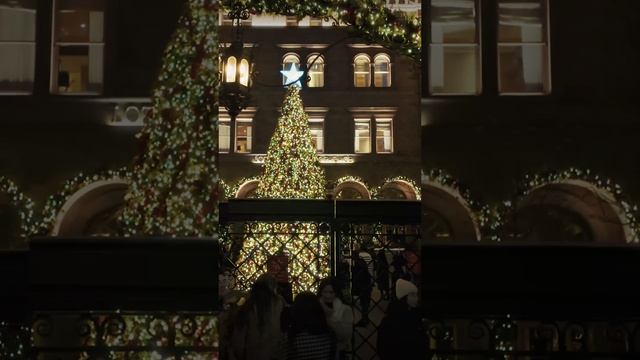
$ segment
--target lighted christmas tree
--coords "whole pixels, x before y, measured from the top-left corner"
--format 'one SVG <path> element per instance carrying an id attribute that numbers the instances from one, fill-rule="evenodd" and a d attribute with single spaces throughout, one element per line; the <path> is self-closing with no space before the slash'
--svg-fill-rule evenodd
<path id="1" fill-rule="evenodd" d="M 309 127 L 308 115 L 304 111 L 303 104 L 299 94 L 300 89 L 295 86 L 289 86 L 284 102 L 281 115 L 276 129 L 271 139 L 267 153 L 257 193 L 258 198 L 299 199 L 312 199 L 324 198 L 325 192 L 325 179 L 324 172 L 320 165 L 319 158 L 313 145 Z"/>
<path id="2" fill-rule="evenodd" d="M 274 260 L 286 258 L 287 275 L 273 274 L 280 279 L 287 278 L 292 284 L 294 294 L 306 290 L 313 290 L 317 281 L 328 274 L 329 237 L 320 231 L 317 224 L 300 222 L 293 223 L 254 223 L 244 230 L 246 234 L 237 264 L 238 270 L 236 275 L 240 284 L 246 288 L 261 274 L 268 271 Z M 320 165 L 319 158 L 313 145 L 308 123 L 309 119 L 304 110 L 298 87 L 290 86 L 287 91 L 278 125 L 271 139 L 257 192 L 258 198 L 283 199 L 315 199 L 324 198 L 326 182 L 324 172 Z"/>
<path id="3" fill-rule="evenodd" d="M 165 51 L 164 58 L 158 81 L 153 93 L 153 113 L 138 137 L 142 143 L 143 152 L 135 161 L 133 174 L 122 217 L 125 234 L 139 235 L 210 236 L 216 233 L 218 217 L 218 187 L 219 181 L 217 165 L 217 77 L 218 41 L 217 37 L 218 5 L 216 0 L 189 0 L 176 30 Z"/>

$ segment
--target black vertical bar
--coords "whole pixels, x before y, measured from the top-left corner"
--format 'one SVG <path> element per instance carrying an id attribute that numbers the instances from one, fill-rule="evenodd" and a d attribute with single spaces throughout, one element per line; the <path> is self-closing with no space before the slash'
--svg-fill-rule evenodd
<path id="1" fill-rule="evenodd" d="M 480 31 L 480 42 L 482 65 L 482 93 L 489 96 L 497 96 L 499 93 L 498 78 L 499 74 L 498 63 L 498 47 L 497 43 L 498 37 L 498 0 L 489 0 L 479 1 L 479 24 L 478 31 Z"/>
<path id="2" fill-rule="evenodd" d="M 34 80 L 34 85 L 33 92 L 35 96 L 42 97 L 48 96 L 50 91 L 51 61 L 51 57 L 52 45 L 51 41 L 52 37 L 53 1 L 49 0 L 37 0 L 36 19 L 36 52 Z"/>

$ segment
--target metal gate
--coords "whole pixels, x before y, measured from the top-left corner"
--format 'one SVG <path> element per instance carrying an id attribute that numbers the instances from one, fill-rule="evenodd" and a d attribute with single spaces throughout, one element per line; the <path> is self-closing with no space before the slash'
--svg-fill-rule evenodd
<path id="1" fill-rule="evenodd" d="M 321 279 L 330 275 L 335 276 L 343 285 L 342 298 L 352 307 L 354 322 L 351 359 L 377 359 L 376 346 L 378 327 L 394 294 L 395 279 L 404 278 L 418 285 L 420 280 L 420 203 L 413 201 L 336 201 L 314 200 L 232 200 L 221 205 L 221 240 L 228 263 L 234 266 L 233 277 L 237 289 L 246 290 L 259 275 L 266 272 L 274 274 L 286 288 L 284 294 L 288 301 L 293 300 L 293 294 L 306 290 L 316 292 L 318 283 Z M 367 284 L 361 284 L 362 277 L 354 276 L 355 260 L 359 258 L 364 258 L 369 274 Z"/>

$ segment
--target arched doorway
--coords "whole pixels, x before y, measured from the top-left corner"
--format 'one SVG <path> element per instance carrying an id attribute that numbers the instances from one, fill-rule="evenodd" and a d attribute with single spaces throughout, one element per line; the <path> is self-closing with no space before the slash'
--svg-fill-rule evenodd
<path id="1" fill-rule="evenodd" d="M 432 182 L 422 183 L 422 238 L 426 241 L 474 242 L 479 241 L 481 236 L 477 220 L 475 216 L 467 203 L 460 193 L 456 189 L 437 183 Z"/>
<path id="2" fill-rule="evenodd" d="M 56 236 L 91 236 L 100 235 L 105 236 L 114 235 L 117 230 L 117 218 L 125 203 L 124 197 L 128 188 L 128 181 L 121 179 L 112 179 L 96 181 L 80 189 L 69 197 L 58 213 L 51 235 Z"/>
<path id="3" fill-rule="evenodd" d="M 617 243 L 622 244 L 633 241 L 633 231 L 626 222 L 622 206 L 616 200 L 612 194 L 588 182 L 581 180 L 565 180 L 560 182 L 544 184 L 533 189 L 525 196 L 517 202 L 516 207 L 505 223 L 505 240 L 524 240 L 534 242 L 543 241 Z"/>
<path id="4" fill-rule="evenodd" d="M 352 180 L 348 180 L 339 183 L 334 189 L 334 194 L 336 199 L 347 200 L 367 200 L 371 199 L 371 193 L 363 183 L 358 181 Z"/>
<path id="5" fill-rule="evenodd" d="M 415 188 L 411 184 L 406 181 L 400 180 L 394 180 L 386 183 L 381 187 L 380 192 L 380 198 L 387 200 L 418 200 L 419 197 Z"/>

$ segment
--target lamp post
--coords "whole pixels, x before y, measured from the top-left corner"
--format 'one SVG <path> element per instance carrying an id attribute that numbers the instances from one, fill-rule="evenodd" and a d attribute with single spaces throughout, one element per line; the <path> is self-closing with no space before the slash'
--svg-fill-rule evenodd
<path id="1" fill-rule="evenodd" d="M 241 111 L 246 108 L 250 99 L 250 94 L 252 73 L 253 69 L 252 58 L 245 53 L 244 45 L 241 34 L 241 20 L 245 20 L 249 18 L 249 14 L 247 10 L 237 6 L 229 13 L 229 17 L 233 19 L 233 25 L 236 26 L 236 38 L 224 52 L 221 61 L 221 75 L 219 100 L 221 105 L 225 107 L 233 122 Z"/>

